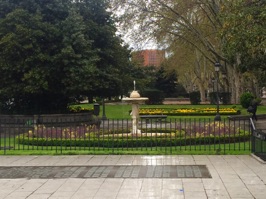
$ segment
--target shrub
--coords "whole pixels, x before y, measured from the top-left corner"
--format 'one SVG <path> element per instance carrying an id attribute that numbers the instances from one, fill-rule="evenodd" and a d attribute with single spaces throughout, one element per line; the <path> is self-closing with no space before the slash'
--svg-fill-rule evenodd
<path id="1" fill-rule="evenodd" d="M 164 93 L 162 91 L 155 89 L 147 89 L 143 91 L 142 95 L 143 97 L 147 97 L 150 99 L 145 103 L 150 104 L 162 104 L 162 103 L 164 99 Z"/>
<path id="2" fill-rule="evenodd" d="M 216 92 L 210 92 L 209 94 L 210 104 L 217 104 L 217 96 Z"/>
<path id="3" fill-rule="evenodd" d="M 219 98 L 221 102 L 222 100 L 222 104 L 229 104 L 231 103 L 230 99 L 231 97 L 231 93 L 229 92 L 219 92 L 218 95 L 219 93 Z M 211 92 L 209 93 L 210 103 L 213 104 L 217 104 L 217 93 L 215 92 Z"/>
<path id="4" fill-rule="evenodd" d="M 231 93 L 229 92 L 223 92 L 222 91 L 221 96 L 222 100 L 221 98 L 223 104 L 230 104 L 231 102 L 230 97 L 231 99 Z"/>
<path id="5" fill-rule="evenodd" d="M 253 94 L 249 93 L 250 92 L 247 92 L 243 93 L 240 97 L 240 104 L 241 104 L 243 108 L 248 108 L 248 106 L 249 106 L 251 102 L 254 97 Z"/>
<path id="6" fill-rule="evenodd" d="M 200 92 L 198 91 L 193 91 L 195 92 L 191 92 L 189 95 L 191 103 L 191 104 L 195 105 L 199 104 L 201 100 L 200 99 Z"/>
<path id="7" fill-rule="evenodd" d="M 168 129 L 162 128 L 150 129 L 146 128 L 142 129 L 142 133 L 133 136 L 129 133 L 129 129 L 114 129 L 106 131 L 99 131 L 93 126 L 82 126 L 74 128 L 57 128 L 41 126 L 36 126 L 34 130 L 31 130 L 27 133 L 21 134 L 15 138 L 19 144 L 38 146 L 60 146 L 73 147 L 71 146 L 80 147 L 105 147 L 109 148 L 124 147 L 143 147 L 166 146 L 194 145 L 201 144 L 230 143 L 240 142 L 250 140 L 250 136 L 249 132 L 235 127 L 231 125 L 218 122 L 205 123 L 207 124 L 186 126 L 184 128 L 178 124 L 174 129 Z"/>
<path id="8" fill-rule="evenodd" d="M 261 98 L 256 98 L 256 100 L 257 104 L 261 104 L 262 100 Z"/>
<path id="9" fill-rule="evenodd" d="M 86 108 L 79 106 L 71 105 L 73 106 L 69 106 L 68 108 L 69 112 L 76 113 L 88 112 L 92 112 L 94 110 L 91 108 Z"/>

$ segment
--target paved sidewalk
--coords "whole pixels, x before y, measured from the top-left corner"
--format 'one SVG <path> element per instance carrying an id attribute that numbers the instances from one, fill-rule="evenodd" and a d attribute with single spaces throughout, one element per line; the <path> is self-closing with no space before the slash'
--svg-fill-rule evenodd
<path id="1" fill-rule="evenodd" d="M 60 199 L 84 199 L 127 199 L 163 199 L 182 198 L 186 199 L 217 198 L 224 198 L 245 199 L 247 198 L 266 199 L 266 164 L 262 164 L 251 156 L 245 155 L 234 156 L 194 155 L 145 156 L 141 155 L 137 156 L 123 155 L 83 155 L 81 156 L 0 156 L 0 167 L 33 166 L 39 167 L 40 166 L 77 166 L 84 167 L 89 166 L 118 165 L 206 165 L 211 175 L 211 178 L 117 178 L 66 178 L 40 179 L 30 178 L 0 179 L 0 198 L 9 199 L 20 199 L 24 198 L 33 199 Z"/>

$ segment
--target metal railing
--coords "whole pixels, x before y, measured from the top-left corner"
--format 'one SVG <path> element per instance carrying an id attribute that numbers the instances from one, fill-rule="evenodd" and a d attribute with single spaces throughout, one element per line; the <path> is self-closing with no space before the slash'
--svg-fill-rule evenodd
<path id="1" fill-rule="evenodd" d="M 257 129 L 256 126 L 253 121 L 251 117 L 250 119 L 252 135 L 252 148 L 251 152 L 255 155 L 262 159 L 262 160 L 266 161 L 266 129 Z"/>
<path id="2" fill-rule="evenodd" d="M 131 134 L 132 125 L 131 120 L 103 120 L 100 125 L 81 123 L 74 123 L 63 121 L 64 118 L 55 118 L 45 124 L 28 122 L 29 118 L 23 122 L 19 122 L 15 119 L 11 120 L 0 121 L 0 154 L 14 154 L 24 152 L 32 154 L 41 153 L 70 154 L 70 153 L 89 154 L 177 154 L 187 153 L 200 154 L 201 152 L 212 154 L 226 154 L 235 151 L 251 151 L 251 132 L 249 120 L 224 120 L 220 122 L 215 122 L 209 119 L 176 119 L 158 120 L 154 119 L 147 121 L 142 119 L 138 123 L 138 134 Z M 63 122 L 64 126 L 59 124 Z"/>

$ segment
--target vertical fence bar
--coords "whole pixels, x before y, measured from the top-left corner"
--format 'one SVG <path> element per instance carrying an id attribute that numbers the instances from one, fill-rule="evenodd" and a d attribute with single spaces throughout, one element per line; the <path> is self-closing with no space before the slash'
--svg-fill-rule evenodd
<path id="1" fill-rule="evenodd" d="M 204 137 L 204 151 L 206 151 L 206 120 L 204 117 L 203 121 L 203 125 L 204 129 L 203 127 L 204 133 L 203 131 L 204 135 L 203 133 Z"/>
<path id="2" fill-rule="evenodd" d="M 213 149 L 224 154 L 228 151 L 235 150 L 253 150 L 253 137 L 246 143 L 248 136 L 251 136 L 250 121 L 242 120 L 225 120 L 218 122 L 214 122 L 209 119 L 186 118 L 184 119 L 178 118 L 166 120 L 149 119 L 150 123 L 140 121 L 142 133 L 132 136 L 128 133 L 130 128 L 129 120 L 107 120 L 103 121 L 102 128 L 90 129 L 87 135 L 86 126 L 75 123 L 66 124 L 65 118 L 53 118 L 46 122 L 46 126 L 33 123 L 32 126 L 20 118 L 21 119 L 9 119 L 4 123 L 1 119 L 0 133 L 1 131 L 0 144 L 1 150 L 6 155 L 10 149 L 19 150 L 51 150 L 57 153 L 64 153 L 64 149 L 69 151 L 76 150 L 94 150 L 94 152 L 102 150 L 107 150 L 111 153 L 134 149 L 137 151 L 149 152 L 155 150 L 161 153 L 168 154 L 173 154 L 173 150 L 195 150 L 204 151 Z M 21 135 L 21 142 L 16 142 L 16 136 Z M 65 129 L 69 134 L 64 134 Z M 34 118 L 29 120 L 35 121 Z M 223 152 L 221 151 L 223 146 Z"/>
<path id="3" fill-rule="evenodd" d="M 185 152 L 187 149 L 187 138 L 186 140 L 187 136 L 187 119 L 185 118 L 184 128 L 185 132 L 184 137 L 185 135 L 185 141 L 184 139 L 185 143 L 184 141 L 185 147 Z"/>
<path id="4" fill-rule="evenodd" d="M 200 127 L 199 119 L 198 121 L 195 117 L 194 120 L 194 124 L 193 129 L 195 129 L 193 133 L 194 135 L 193 134 L 194 140 L 194 150 L 196 151 L 198 143 L 199 145 L 199 151 L 201 148 L 200 144 L 201 146 L 200 135 L 201 137 L 200 131 L 201 130 Z M 198 129 L 197 126 L 197 120 L 198 122 Z M 197 138 L 197 134 L 198 132 L 198 136 Z M 199 139 L 199 141 L 196 140 Z"/>
<path id="5" fill-rule="evenodd" d="M 218 133 L 219 137 L 218 146 L 218 150 L 221 150 L 221 125 L 222 121 L 218 121 Z"/>
<path id="6" fill-rule="evenodd" d="M 233 142 L 234 146 L 233 144 L 234 152 L 236 149 L 235 141 L 236 133 L 236 124 L 235 120 L 233 121 L 234 125 L 234 144 Z M 238 122 L 238 126 L 240 123 L 240 119 Z"/>
<path id="7" fill-rule="evenodd" d="M 169 127 L 170 139 L 170 154 L 172 154 L 172 143 L 173 145 L 172 141 L 173 143 L 172 132 L 172 124 L 170 119 Z M 166 125 L 167 123 L 169 121 L 166 121 Z"/>
<path id="8" fill-rule="evenodd" d="M 175 152 L 177 149 L 177 130 L 176 121 L 176 117 L 174 120 L 174 146 Z M 172 123 L 172 119 L 170 117 L 170 123 Z"/>
<path id="9" fill-rule="evenodd" d="M 189 151 L 193 150 L 192 149 L 192 138 L 191 140 L 192 136 L 192 132 L 193 134 L 192 129 L 194 129 L 192 125 L 192 120 L 193 119 L 189 118 Z"/>
<path id="10" fill-rule="evenodd" d="M 114 128 L 114 120 L 111 121 L 113 122 L 112 125 L 113 123 L 112 128 L 112 153 L 114 153 L 114 141 L 115 137 L 114 133 L 115 135 Z M 109 120 L 108 119 L 108 121 L 109 121 Z M 109 127 L 110 127 L 110 126 L 109 125 Z"/>
<path id="11" fill-rule="evenodd" d="M 121 151 L 125 150 L 124 149 L 124 136 L 125 132 L 124 127 L 124 119 L 122 119 L 121 123 L 122 121 L 121 125 L 122 131 L 121 129 L 121 133 L 122 139 L 121 137 L 122 140 Z"/>
<path id="12" fill-rule="evenodd" d="M 228 147 L 229 145 L 228 150 L 231 151 L 231 138 L 232 140 L 231 135 L 232 134 L 231 127 L 231 120 L 228 121 L 229 127 L 229 131 L 228 129 L 229 133 L 228 131 L 229 139 L 228 137 L 229 141 L 229 144 Z"/>
<path id="13" fill-rule="evenodd" d="M 5 129 L 4 132 L 4 148 L 3 146 L 4 151 L 4 155 L 6 155 L 6 131 L 8 130 L 9 132 L 9 128 L 7 129 Z"/>
<path id="14" fill-rule="evenodd" d="M 128 125 L 128 119 L 124 119 L 125 125 L 124 129 L 125 127 L 125 150 L 127 150 L 128 152 L 129 148 L 129 141 L 130 129 Z"/>
<path id="15" fill-rule="evenodd" d="M 140 137 L 140 143 L 139 140 L 138 128 L 136 128 L 136 133 L 137 139 L 136 137 L 137 148 L 140 148 L 140 151 L 144 150 L 143 149 L 143 135 L 141 132 Z M 146 142 L 144 146 L 148 147 L 146 145 L 146 144 Z M 139 125 L 137 124 L 136 124 L 137 126 Z M 147 133 L 146 134 L 147 136 Z"/>
<path id="16" fill-rule="evenodd" d="M 223 129 L 224 139 L 224 147 L 223 145 L 224 151 L 224 155 L 226 152 L 226 144 L 227 142 L 229 146 L 230 144 L 231 143 L 227 141 L 226 136 L 226 132 L 227 134 L 226 129 L 226 122 L 224 118 L 223 122 L 224 130 Z M 230 127 L 229 126 L 229 128 L 230 128 Z"/>
<path id="17" fill-rule="evenodd" d="M 2 126 L 3 124 L 1 118 L 0 120 L 0 151 L 1 153 L 2 149 L 4 149 L 2 145 L 2 139 L 3 131 L 4 131 Z"/>

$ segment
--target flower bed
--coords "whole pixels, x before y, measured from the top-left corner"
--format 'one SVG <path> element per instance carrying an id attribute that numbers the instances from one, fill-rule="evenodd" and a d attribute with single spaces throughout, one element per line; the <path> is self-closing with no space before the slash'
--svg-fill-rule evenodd
<path id="1" fill-rule="evenodd" d="M 93 108 L 84 107 L 78 106 L 69 106 L 68 108 L 69 112 L 76 113 L 91 112 L 93 111 Z"/>
<path id="2" fill-rule="evenodd" d="M 214 115 L 217 113 L 217 109 L 215 108 L 185 108 L 173 109 L 167 108 L 163 109 L 153 108 L 141 108 L 139 112 L 140 115 L 157 115 L 162 114 L 172 116 L 193 115 L 191 116 L 200 115 Z M 240 111 L 233 108 L 221 108 L 220 107 L 219 112 L 221 115 L 236 115 L 240 114 Z"/>
<path id="3" fill-rule="evenodd" d="M 206 144 L 225 143 L 233 143 L 242 142 L 250 140 L 250 133 L 232 125 L 220 122 L 213 122 L 209 123 L 205 123 L 180 126 L 182 125 L 177 122 L 173 128 L 153 128 L 155 129 L 147 128 L 141 129 L 142 133 L 137 135 L 132 135 L 129 128 L 119 129 L 112 129 L 106 130 L 98 129 L 96 125 L 86 125 L 74 127 L 62 127 L 58 128 L 41 125 L 36 126 L 33 130 L 30 130 L 26 133 L 17 136 L 17 140 L 19 144 L 38 146 L 81 146 L 92 147 L 96 146 L 109 147 L 121 147 L 126 146 L 130 147 L 151 146 L 159 146 L 163 143 L 163 146 L 188 145 Z"/>

